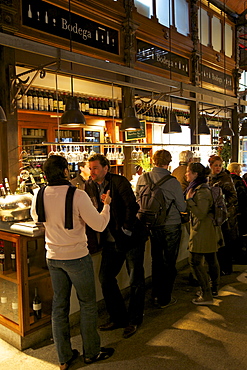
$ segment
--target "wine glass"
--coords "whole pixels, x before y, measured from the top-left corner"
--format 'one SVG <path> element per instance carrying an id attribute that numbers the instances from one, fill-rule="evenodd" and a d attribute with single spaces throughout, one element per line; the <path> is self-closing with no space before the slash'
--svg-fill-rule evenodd
<path id="1" fill-rule="evenodd" d="M 138 160 L 141 161 L 143 160 L 144 156 L 144 154 L 140 146 L 139 149 L 137 153 L 138 155 Z"/>
<path id="2" fill-rule="evenodd" d="M 138 153 L 135 147 L 134 148 L 131 153 L 131 157 L 133 161 L 134 160 L 137 161 L 139 156 L 138 157 Z"/>
<path id="3" fill-rule="evenodd" d="M 125 159 L 125 155 L 123 151 L 123 147 L 121 147 L 118 155 L 118 159 L 122 161 Z"/>

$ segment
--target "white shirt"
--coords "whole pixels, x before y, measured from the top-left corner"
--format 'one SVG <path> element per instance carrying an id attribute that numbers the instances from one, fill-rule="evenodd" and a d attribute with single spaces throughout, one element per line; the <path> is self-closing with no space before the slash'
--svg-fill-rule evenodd
<path id="1" fill-rule="evenodd" d="M 44 224 L 45 228 L 46 256 L 48 259 L 67 260 L 80 258 L 86 256 L 89 252 L 87 246 L 87 237 L 85 231 L 85 224 L 86 224 L 96 231 L 101 232 L 106 228 L 110 218 L 110 206 L 106 204 L 100 214 L 93 205 L 91 200 L 85 191 L 76 189 L 73 200 L 73 229 L 69 230 L 65 228 L 65 202 L 68 186 L 66 185 L 61 185 L 59 186 L 47 186 L 44 192 L 44 205 L 46 221 Z M 31 215 L 35 223 L 38 222 L 38 217 L 36 211 L 36 203 L 37 191 L 36 191 L 33 198 L 31 209 Z"/>

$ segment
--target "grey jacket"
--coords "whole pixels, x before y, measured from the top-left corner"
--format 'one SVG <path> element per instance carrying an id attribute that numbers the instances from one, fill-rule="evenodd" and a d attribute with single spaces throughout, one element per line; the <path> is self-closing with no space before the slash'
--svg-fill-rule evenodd
<path id="1" fill-rule="evenodd" d="M 172 178 L 161 185 L 168 208 L 170 204 L 173 200 L 173 202 L 166 220 L 165 225 L 173 225 L 181 223 L 181 219 L 180 212 L 186 212 L 186 202 L 185 202 L 181 186 L 179 182 L 176 178 Z M 152 180 L 155 183 L 160 179 L 166 175 L 170 174 L 169 170 L 159 167 L 154 167 L 149 173 Z M 138 200 L 141 187 L 146 185 L 145 179 L 143 175 L 141 175 L 138 180 L 136 188 L 136 196 Z"/>

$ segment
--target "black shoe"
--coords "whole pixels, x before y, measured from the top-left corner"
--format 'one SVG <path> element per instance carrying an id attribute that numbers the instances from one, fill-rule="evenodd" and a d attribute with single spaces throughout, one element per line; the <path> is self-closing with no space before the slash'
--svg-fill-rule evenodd
<path id="1" fill-rule="evenodd" d="M 93 357 L 91 358 L 85 358 L 84 356 L 84 361 L 86 364 L 90 364 L 99 361 L 104 360 L 109 358 L 113 355 L 114 351 L 114 349 L 112 348 L 106 348 L 102 347 L 99 353 Z"/>
<path id="2" fill-rule="evenodd" d="M 112 322 L 109 322 L 105 324 L 99 326 L 99 330 L 102 331 L 109 331 L 114 330 L 119 328 L 123 328 L 127 325 L 124 325 Z"/>
<path id="3" fill-rule="evenodd" d="M 137 325 L 128 325 L 124 330 L 123 334 L 123 338 L 127 339 L 128 338 L 132 336 L 132 335 L 136 333 L 137 329 Z"/>
<path id="4" fill-rule="evenodd" d="M 75 349 L 72 350 L 73 354 L 71 359 L 65 363 L 60 364 L 60 370 L 65 370 L 69 369 L 70 366 L 75 359 L 79 356 L 79 352 Z"/>

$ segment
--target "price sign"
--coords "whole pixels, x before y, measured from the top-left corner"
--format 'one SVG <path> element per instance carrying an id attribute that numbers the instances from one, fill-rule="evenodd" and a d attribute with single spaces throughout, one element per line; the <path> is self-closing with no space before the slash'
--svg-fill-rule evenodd
<path id="1" fill-rule="evenodd" d="M 140 124 L 141 130 L 130 131 L 126 131 L 125 133 L 125 137 L 126 141 L 136 140 L 139 139 L 146 138 L 146 122 L 144 121 L 140 121 Z"/>

